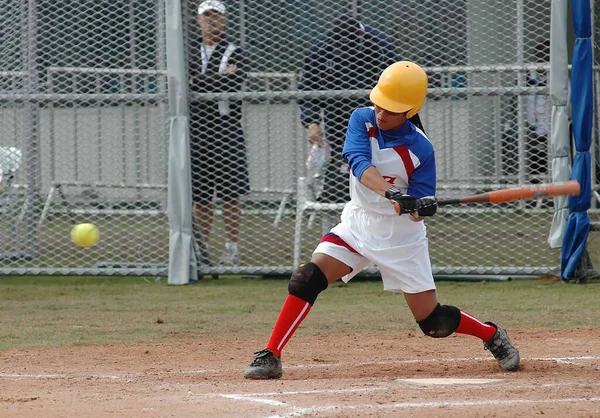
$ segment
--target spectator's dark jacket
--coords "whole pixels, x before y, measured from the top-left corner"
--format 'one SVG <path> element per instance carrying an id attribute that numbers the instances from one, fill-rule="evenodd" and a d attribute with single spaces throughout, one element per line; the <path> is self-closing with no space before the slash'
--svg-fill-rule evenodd
<path id="1" fill-rule="evenodd" d="M 362 39 L 357 44 L 343 38 L 337 40 L 333 31 L 329 31 L 315 39 L 312 45 L 306 53 L 303 61 L 302 74 L 299 89 L 307 91 L 314 90 L 342 90 L 371 89 L 375 86 L 382 71 L 388 66 L 396 61 L 396 51 L 391 39 L 385 34 L 366 25 Z M 324 113 L 324 122 L 327 138 L 332 146 L 332 155 L 336 157 L 341 156 L 346 126 L 351 113 L 357 107 L 371 105 L 367 95 L 361 98 L 315 99 L 301 101 L 301 121 L 305 127 L 314 122 L 320 123 L 322 109 Z"/>
<path id="2" fill-rule="evenodd" d="M 189 60 L 190 91 L 197 93 L 240 92 L 242 88 L 248 69 L 248 54 L 238 46 L 232 51 L 227 60 L 227 64 L 236 65 L 238 70 L 231 74 L 221 74 L 219 67 L 230 43 L 223 39 L 216 47 L 211 56 L 205 73 L 202 75 L 202 56 L 201 52 L 202 44 L 201 37 L 190 40 Z M 191 98 L 190 103 L 190 118 L 202 118 L 208 121 L 218 123 L 223 117 L 223 103 L 219 110 L 219 100 L 203 101 Z M 242 115 L 241 111 L 242 105 L 242 100 L 228 100 L 227 105 L 229 112 L 225 119 L 241 120 Z"/>

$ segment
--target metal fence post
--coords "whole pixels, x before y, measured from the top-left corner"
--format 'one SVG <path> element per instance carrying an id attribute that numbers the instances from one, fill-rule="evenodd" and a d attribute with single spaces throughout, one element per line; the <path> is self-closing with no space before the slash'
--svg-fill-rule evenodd
<path id="1" fill-rule="evenodd" d="M 169 255 L 168 284 L 188 284 L 191 279 L 196 281 L 197 273 L 196 260 L 193 244 L 192 209 L 190 169 L 189 129 L 188 115 L 187 86 L 185 73 L 181 5 L 180 0 L 166 0 L 166 41 L 168 89 L 170 116 L 168 176 Z"/>

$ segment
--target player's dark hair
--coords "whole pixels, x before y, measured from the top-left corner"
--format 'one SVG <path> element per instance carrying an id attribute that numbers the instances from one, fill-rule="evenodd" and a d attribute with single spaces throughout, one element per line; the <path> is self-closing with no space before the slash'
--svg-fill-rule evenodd
<path id="1" fill-rule="evenodd" d="M 409 117 L 410 122 L 414 125 L 419 129 L 425 133 L 425 130 L 423 126 L 418 113 L 416 115 L 410 118 Z"/>

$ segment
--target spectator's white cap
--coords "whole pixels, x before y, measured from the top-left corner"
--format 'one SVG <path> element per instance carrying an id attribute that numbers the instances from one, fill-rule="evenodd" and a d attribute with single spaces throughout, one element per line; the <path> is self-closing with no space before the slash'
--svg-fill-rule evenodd
<path id="1" fill-rule="evenodd" d="M 198 8 L 198 15 L 202 15 L 208 11 L 213 10 L 224 15 L 226 14 L 226 9 L 225 5 L 221 2 L 216 0 L 206 0 L 201 3 Z"/>

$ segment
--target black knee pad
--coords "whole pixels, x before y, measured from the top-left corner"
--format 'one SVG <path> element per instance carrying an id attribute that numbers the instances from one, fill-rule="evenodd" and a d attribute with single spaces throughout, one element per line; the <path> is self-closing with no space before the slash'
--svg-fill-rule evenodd
<path id="1" fill-rule="evenodd" d="M 328 287 L 328 282 L 326 277 L 317 265 L 311 262 L 298 267 L 292 275 L 288 285 L 288 289 L 289 293 L 313 305 L 318 295 L 318 294 Z"/>
<path id="2" fill-rule="evenodd" d="M 441 305 L 438 303 L 436 307 L 428 317 L 422 321 L 418 321 L 419 326 L 425 335 L 435 338 L 442 338 L 451 335 L 458 327 L 460 323 L 461 314 L 459 309 L 453 306 Z"/>

